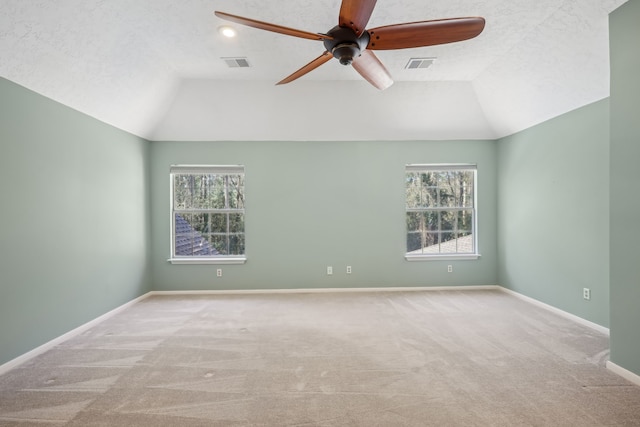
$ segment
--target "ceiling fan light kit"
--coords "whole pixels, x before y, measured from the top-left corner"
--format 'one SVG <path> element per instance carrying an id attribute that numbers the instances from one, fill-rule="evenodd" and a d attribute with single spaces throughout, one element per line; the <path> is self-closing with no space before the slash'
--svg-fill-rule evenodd
<path id="1" fill-rule="evenodd" d="M 335 57 L 343 65 L 352 65 L 361 76 L 376 88 L 382 90 L 394 83 L 390 74 L 373 51 L 422 47 L 467 40 L 475 37 L 483 31 L 486 21 L 480 17 L 455 18 L 415 22 L 383 26 L 371 29 L 365 29 L 375 6 L 377 0 L 343 0 L 341 6 L 338 20 L 339 24 L 326 33 L 313 33 L 217 11 L 215 15 L 223 19 L 255 28 L 301 38 L 324 41 L 325 52 L 277 84 L 286 84 L 299 78 Z"/>

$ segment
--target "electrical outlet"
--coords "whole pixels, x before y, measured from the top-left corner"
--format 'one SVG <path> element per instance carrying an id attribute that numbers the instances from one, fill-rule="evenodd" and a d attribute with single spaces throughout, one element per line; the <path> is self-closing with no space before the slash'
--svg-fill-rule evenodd
<path id="1" fill-rule="evenodd" d="M 346 274 L 351 274 L 352 272 L 352 268 L 351 266 L 347 266 L 346 269 Z"/>
<path id="2" fill-rule="evenodd" d="M 448 265 L 447 267 L 447 271 L 450 273 L 454 272 L 453 271 L 453 267 L 452 265 Z"/>
<path id="3" fill-rule="evenodd" d="M 333 271 L 332 266 L 327 266 L 327 275 L 332 275 L 333 273 Z"/>
<path id="4" fill-rule="evenodd" d="M 218 269 L 217 269 L 216 273 L 217 277 L 222 277 L 223 273 L 222 274 L 222 269 L 220 268 Z"/>
<path id="5" fill-rule="evenodd" d="M 583 298 L 586 300 L 590 300 L 590 289 L 588 288 L 583 288 Z"/>

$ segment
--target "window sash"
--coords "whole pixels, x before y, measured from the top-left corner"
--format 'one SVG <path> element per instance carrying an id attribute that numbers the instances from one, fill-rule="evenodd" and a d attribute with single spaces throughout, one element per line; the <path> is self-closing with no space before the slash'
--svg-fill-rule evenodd
<path id="1" fill-rule="evenodd" d="M 438 214 L 436 223 L 430 225 L 433 229 L 429 228 L 419 229 L 409 229 L 409 222 L 408 215 L 405 216 L 405 230 L 407 239 L 405 256 L 412 259 L 423 258 L 441 258 L 445 256 L 465 256 L 472 255 L 477 256 L 478 251 L 477 244 L 477 164 L 459 164 L 451 163 L 449 164 L 407 164 L 405 170 L 405 178 L 408 174 L 440 172 L 461 172 L 466 171 L 473 172 L 473 179 L 471 192 L 472 202 L 471 206 L 463 206 L 459 203 L 449 206 L 415 206 L 409 207 L 409 199 L 405 196 L 405 213 L 424 214 L 432 213 Z M 452 211 L 471 213 L 470 229 L 462 229 L 458 228 L 459 217 L 451 229 L 444 229 L 441 220 L 440 213 Z M 426 246 L 416 250 L 409 250 L 409 236 L 419 237 L 421 241 L 427 241 L 429 235 L 435 237 L 437 241 L 431 250 L 426 250 L 432 246 Z M 471 251 L 461 251 L 457 240 L 468 235 L 472 235 Z M 455 251 L 441 252 L 441 248 L 445 245 L 455 247 Z M 446 235 L 456 236 L 449 241 L 442 242 L 441 238 Z M 440 188 L 435 185 L 435 189 Z"/>
<path id="2" fill-rule="evenodd" d="M 181 174 L 207 174 L 230 175 L 238 174 L 239 175 L 244 175 L 245 169 L 243 165 L 170 165 L 170 175 Z"/>
<path id="3" fill-rule="evenodd" d="M 216 208 L 180 207 L 175 205 L 174 199 L 176 194 L 175 181 L 175 175 L 230 175 L 241 176 L 244 181 L 245 169 L 243 165 L 171 165 L 170 170 L 170 207 L 171 216 L 170 220 L 171 236 L 171 250 L 170 261 L 189 260 L 230 260 L 239 262 L 244 260 L 246 251 L 244 217 L 246 208 Z M 176 255 L 176 249 L 177 239 L 187 236 L 176 231 L 176 215 L 182 216 L 189 214 L 203 214 L 242 215 L 242 231 L 230 229 L 229 221 L 227 220 L 226 231 L 215 230 L 197 232 L 202 240 L 210 241 L 216 237 L 227 240 L 226 249 L 231 251 L 230 240 L 241 242 L 243 250 L 241 254 L 213 254 L 201 255 L 196 253 L 185 255 Z M 244 193 L 244 182 L 242 188 Z"/>
<path id="4" fill-rule="evenodd" d="M 477 164 L 457 163 L 453 163 L 449 164 L 407 164 L 405 168 L 405 172 L 417 172 L 426 171 L 430 172 L 437 171 L 454 171 L 477 170 Z"/>

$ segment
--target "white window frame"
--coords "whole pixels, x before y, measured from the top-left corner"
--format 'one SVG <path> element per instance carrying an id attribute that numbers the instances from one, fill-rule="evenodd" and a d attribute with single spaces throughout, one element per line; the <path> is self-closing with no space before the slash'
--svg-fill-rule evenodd
<path id="1" fill-rule="evenodd" d="M 472 219 L 473 253 L 414 254 L 406 252 L 406 239 L 407 233 L 406 212 L 422 212 L 434 209 L 408 208 L 405 194 L 405 259 L 408 261 L 461 260 L 474 260 L 480 257 L 478 250 L 478 224 L 477 191 L 477 164 L 451 164 L 407 164 L 405 168 L 405 179 L 407 173 L 412 172 L 435 171 L 473 171 L 473 177 L 474 181 L 473 190 L 473 198 Z"/>
<path id="2" fill-rule="evenodd" d="M 170 256 L 168 261 L 173 264 L 242 264 L 247 261 L 245 245 L 245 254 L 241 255 L 224 255 L 202 256 L 175 256 L 175 226 L 174 215 L 176 212 L 174 204 L 174 175 L 179 174 L 211 174 L 222 175 L 226 174 L 241 175 L 245 176 L 245 169 L 244 165 L 172 165 L 170 168 L 170 238 Z M 245 209 L 234 209 L 233 212 L 240 212 L 245 215 Z M 211 212 L 221 212 L 219 209 Z"/>

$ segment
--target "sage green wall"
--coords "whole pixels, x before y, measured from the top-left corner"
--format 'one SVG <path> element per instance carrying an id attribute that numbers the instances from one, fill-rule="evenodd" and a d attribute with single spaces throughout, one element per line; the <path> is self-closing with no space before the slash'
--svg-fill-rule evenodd
<path id="1" fill-rule="evenodd" d="M 152 249 L 152 270 L 154 290 L 177 290 L 348 287 L 496 285 L 496 182 L 495 143 L 490 141 L 391 142 L 152 142 L 151 147 Z M 169 167 L 173 164 L 243 164 L 246 168 L 246 241 L 248 262 L 243 265 L 172 265 L 167 262 L 170 250 Z M 470 162 L 478 164 L 479 244 L 481 259 L 469 261 L 408 262 L 404 260 L 405 245 L 404 168 L 407 163 L 443 163 L 447 162 Z M 326 276 L 327 265 L 334 266 L 334 275 Z M 214 270 L 223 267 L 223 278 L 217 278 Z M 352 275 L 345 274 L 347 264 L 353 267 Z M 447 273 L 447 264 L 454 265 L 454 273 Z"/>
<path id="2" fill-rule="evenodd" d="M 611 178 L 610 184 L 611 210 L 611 251 L 610 255 L 611 311 L 611 361 L 640 376 L 640 258 L 639 254 L 640 230 L 640 179 L 638 163 L 640 159 L 640 80 L 637 75 L 640 68 L 640 51 L 637 44 L 640 39 L 640 0 L 631 0 L 612 13 L 610 17 L 611 71 L 611 152 L 610 156 Z"/>
<path id="3" fill-rule="evenodd" d="M 568 113 L 498 141 L 498 282 L 503 286 L 603 326 L 609 326 L 609 211 L 608 207 L 609 179 L 609 100 L 603 100 Z M 591 288 L 591 301 L 582 298 L 582 288 Z"/>
<path id="4" fill-rule="evenodd" d="M 149 289 L 148 246 L 148 143 L 10 82 L 0 78 L 0 269 L 0 365 L 142 294 Z"/>

